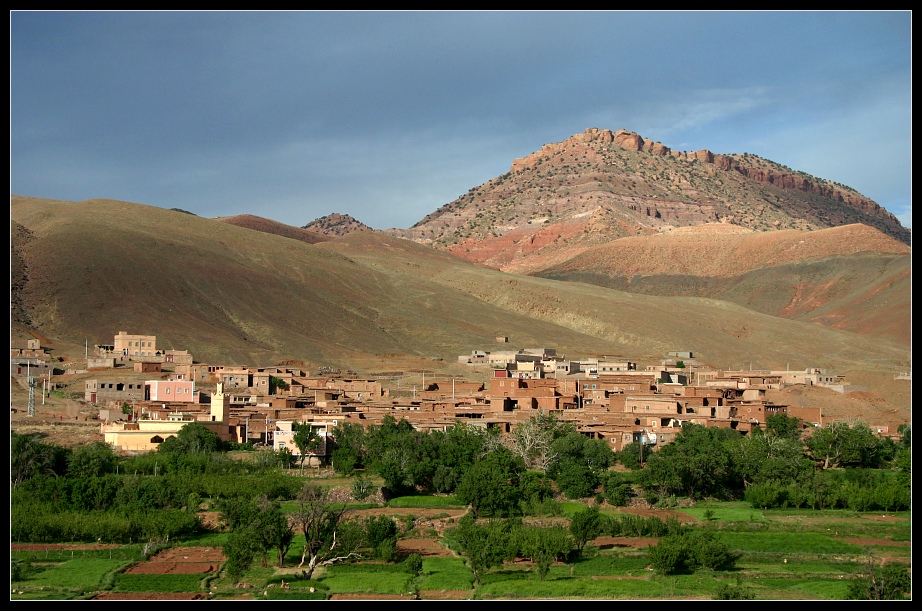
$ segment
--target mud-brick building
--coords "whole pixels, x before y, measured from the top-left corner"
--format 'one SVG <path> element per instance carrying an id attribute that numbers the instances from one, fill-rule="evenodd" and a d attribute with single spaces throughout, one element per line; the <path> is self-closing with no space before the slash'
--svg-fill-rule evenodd
<path id="1" fill-rule="evenodd" d="M 141 401 L 145 400 L 145 384 L 144 380 L 122 379 L 90 379 L 85 381 L 84 400 L 89 403 L 104 405 L 111 402 L 119 403 Z"/>

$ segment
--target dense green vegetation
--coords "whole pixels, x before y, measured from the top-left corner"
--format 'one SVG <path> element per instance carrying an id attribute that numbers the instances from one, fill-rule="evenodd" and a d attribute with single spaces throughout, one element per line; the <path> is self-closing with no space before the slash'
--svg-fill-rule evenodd
<path id="1" fill-rule="evenodd" d="M 899 443 L 881 440 L 854 422 L 802 441 L 799 421 L 771 416 L 765 430 L 744 437 L 732 431 L 687 425 L 674 442 L 647 456 L 643 468 L 552 417 L 539 413 L 505 443 L 487 430 L 462 425 L 426 434 L 392 418 L 367 429 L 344 424 L 336 430 L 332 479 L 303 476 L 289 453 L 234 447 L 237 457 L 204 427 L 189 425 L 155 453 L 122 458 L 100 442 L 71 450 L 46 443 L 39 437 L 11 434 L 11 542 L 101 542 L 119 544 L 115 549 L 74 552 L 14 552 L 11 561 L 12 582 L 29 598 L 79 598 L 94 591 L 133 592 L 205 592 L 212 585 L 252 581 L 265 585 L 263 598 L 325 598 L 340 592 L 404 595 L 430 589 L 470 591 L 469 597 L 556 597 L 655 598 L 681 595 L 721 599 L 770 598 L 894 598 L 909 594 L 903 561 L 910 562 L 911 529 L 908 519 L 872 520 L 867 512 L 904 512 L 910 508 L 911 428 Z M 221 546 L 226 559 L 219 576 L 124 576 L 123 569 L 178 541 Z M 436 535 L 415 521 L 415 512 L 466 508 L 470 511 L 439 534 L 443 543 L 458 555 L 453 559 L 401 555 L 397 541 L 404 537 Z M 635 497 L 687 514 L 693 522 L 639 516 L 620 509 Z M 374 499 L 380 485 L 385 498 L 405 514 L 360 516 L 351 509 L 381 506 Z M 595 543 L 601 536 L 650 539 L 638 548 L 602 548 Z M 218 531 L 205 529 L 201 521 L 202 508 L 219 514 Z M 334 488 L 354 492 L 348 503 L 333 495 Z M 636 467 L 635 471 L 612 471 L 616 460 Z M 882 566 L 876 558 L 898 558 Z M 592 578 L 610 576 L 602 585 Z"/>

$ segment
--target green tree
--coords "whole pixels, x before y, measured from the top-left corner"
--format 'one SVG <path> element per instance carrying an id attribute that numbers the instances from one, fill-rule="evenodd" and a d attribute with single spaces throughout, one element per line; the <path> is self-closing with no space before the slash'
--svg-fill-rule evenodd
<path id="1" fill-rule="evenodd" d="M 273 376 L 270 376 L 269 381 L 269 390 L 270 394 L 275 394 L 278 390 L 282 390 L 286 391 L 289 390 L 290 386 L 284 379 Z"/>
<path id="2" fill-rule="evenodd" d="M 688 552 L 683 538 L 670 536 L 662 538 L 654 545 L 648 548 L 648 555 L 652 568 L 657 572 L 664 575 L 673 574 L 680 572 L 688 568 Z"/>
<path id="3" fill-rule="evenodd" d="M 641 473 L 641 483 L 647 490 L 657 490 L 665 494 L 683 494 L 693 499 L 723 493 L 730 483 L 731 467 L 731 459 L 730 454 L 724 443 L 724 436 L 718 429 L 690 423 L 685 423 L 673 443 L 664 446 L 650 457 L 646 467 Z"/>
<path id="4" fill-rule="evenodd" d="M 814 459 L 823 463 L 823 469 L 847 466 L 877 467 L 879 462 L 880 441 L 873 433 L 867 424 L 857 421 L 851 423 L 844 421 L 835 421 L 825 426 L 815 429 L 807 441 L 807 446 Z"/>
<path id="5" fill-rule="evenodd" d="M 292 440 L 299 450 L 299 468 L 303 474 L 303 464 L 308 455 L 312 453 L 316 453 L 321 442 L 321 438 L 318 432 L 307 423 L 300 423 L 296 422 L 292 424 L 294 433 Z"/>
<path id="6" fill-rule="evenodd" d="M 79 478 L 96 477 L 115 472 L 118 459 L 109 444 L 99 441 L 76 447 L 68 457 L 68 468 L 67 473 L 69 477 Z"/>
<path id="7" fill-rule="evenodd" d="M 224 566 L 227 576 L 234 582 L 238 581 L 251 566 L 259 550 L 259 544 L 254 532 L 247 528 L 241 528 L 229 534 L 223 548 L 223 553 L 226 559 Z"/>
<path id="8" fill-rule="evenodd" d="M 889 562 L 879 567 L 869 556 L 867 566 L 867 575 L 853 579 L 849 586 L 846 599 L 853 600 L 904 600 L 911 591 L 911 577 L 907 565 Z"/>
<path id="9" fill-rule="evenodd" d="M 615 461 L 615 456 L 606 442 L 598 439 L 591 439 L 574 430 L 558 437 L 551 444 L 552 452 L 556 457 L 548 470 L 548 475 L 556 481 L 560 490 L 571 499 L 591 496 L 606 471 Z"/>
<path id="10" fill-rule="evenodd" d="M 510 516 L 518 512 L 520 497 L 520 478 L 525 468 L 522 460 L 503 447 L 491 452 L 480 461 L 474 464 L 465 474 L 455 493 L 461 502 L 470 505 L 474 518 L 482 515 L 503 516 Z"/>
<path id="11" fill-rule="evenodd" d="M 434 431 L 429 434 L 432 438 L 434 448 L 437 448 L 432 457 L 434 465 L 432 480 L 433 489 L 438 492 L 449 493 L 454 491 L 467 469 L 486 453 L 488 444 L 496 445 L 496 429 L 485 430 L 465 423 L 459 422 L 444 431 Z"/>
<path id="12" fill-rule="evenodd" d="M 372 549 L 375 556 L 382 560 L 389 561 L 391 560 L 396 550 L 396 544 L 399 531 L 397 523 L 389 516 L 382 515 L 368 519 L 365 524 L 367 546 Z"/>
<path id="13" fill-rule="evenodd" d="M 755 594 L 747 588 L 743 587 L 741 578 L 737 576 L 736 584 L 732 585 L 728 583 L 722 582 L 718 585 L 715 591 L 714 600 L 751 600 L 755 598 Z"/>
<path id="14" fill-rule="evenodd" d="M 157 453 L 206 454 L 223 451 L 224 443 L 217 434 L 198 422 L 190 422 L 182 427 L 175 436 L 169 437 L 158 446 Z"/>
<path id="15" fill-rule="evenodd" d="M 258 547 L 262 555 L 262 565 L 267 566 L 266 555 L 269 550 L 276 550 L 279 568 L 284 567 L 284 559 L 292 544 L 294 537 L 294 530 L 285 513 L 283 513 L 278 503 L 268 500 L 264 495 L 256 501 L 256 514 L 249 527 L 258 542 Z"/>
<path id="16" fill-rule="evenodd" d="M 899 425 L 897 429 L 898 433 L 901 435 L 900 444 L 905 448 L 911 447 L 911 423 L 905 423 Z"/>
<path id="17" fill-rule="evenodd" d="M 586 464 L 568 461 L 553 470 L 554 478 L 561 492 L 569 499 L 580 499 L 592 496 L 595 489 L 599 482 L 596 473 Z"/>
<path id="18" fill-rule="evenodd" d="M 809 475 L 813 470 L 813 463 L 804 456 L 802 443 L 788 436 L 776 435 L 760 432 L 726 443 L 732 457 L 733 472 L 742 480 L 743 486 L 763 483 L 770 480 L 793 481 Z"/>
<path id="19" fill-rule="evenodd" d="M 803 423 L 802 419 L 790 416 L 786 414 L 771 414 L 766 419 L 766 428 L 769 435 L 794 440 L 800 440 L 802 435 L 803 427 Z"/>
<path id="20" fill-rule="evenodd" d="M 553 497 L 554 493 L 552 482 L 545 474 L 539 471 L 525 471 L 519 476 L 520 493 L 522 502 L 527 503 L 540 503 Z"/>
<path id="21" fill-rule="evenodd" d="M 615 471 L 607 471 L 601 478 L 605 499 L 610 504 L 614 506 L 626 506 L 630 501 L 633 495 L 633 488 L 625 479 L 624 475 Z"/>
<path id="22" fill-rule="evenodd" d="M 352 475 L 359 463 L 359 455 L 354 448 L 335 448 L 331 454 L 331 465 L 336 473 L 346 475 Z"/>
<path id="23" fill-rule="evenodd" d="M 422 573 L 423 563 L 421 556 L 417 553 L 413 553 L 408 555 L 404 562 L 405 570 L 413 576 L 418 576 Z"/>
<path id="24" fill-rule="evenodd" d="M 520 527 L 515 534 L 520 554 L 526 558 L 530 558 L 535 564 L 540 580 L 544 580 L 551 566 L 556 560 L 567 557 L 574 548 L 574 542 L 566 529 L 559 525 L 546 527 L 529 525 Z"/>
<path id="25" fill-rule="evenodd" d="M 576 513 L 571 520 L 569 527 L 569 531 L 576 545 L 577 551 L 582 552 L 586 544 L 591 540 L 601 535 L 605 528 L 605 519 L 602 515 L 597 507 L 589 507 Z"/>
<path id="26" fill-rule="evenodd" d="M 256 515 L 259 511 L 256 506 L 256 500 L 246 496 L 235 496 L 226 498 L 219 499 L 216 508 L 218 511 L 218 519 L 225 528 L 233 531 L 252 523 L 256 519 Z"/>
<path id="27" fill-rule="evenodd" d="M 432 438 L 427 434 L 415 430 L 407 419 L 402 419 L 398 422 L 389 414 L 382 419 L 381 425 L 370 427 L 366 438 L 367 458 L 370 467 L 382 477 L 387 488 L 395 491 L 410 490 L 417 486 L 426 487 L 430 486 L 434 464 L 432 460 Z"/>
<path id="28" fill-rule="evenodd" d="M 911 446 L 899 450 L 896 455 L 893 462 L 893 468 L 899 473 L 898 480 L 905 485 L 911 485 L 911 465 L 912 461 L 911 454 Z"/>
<path id="29" fill-rule="evenodd" d="M 19 434 L 11 431 L 11 484 L 15 486 L 33 477 L 41 475 L 52 476 L 64 475 L 66 471 L 67 460 L 70 450 L 61 446 L 43 442 L 40 434 Z"/>
<path id="30" fill-rule="evenodd" d="M 483 579 L 489 569 L 501 565 L 504 559 L 510 556 L 514 556 L 517 550 L 512 533 L 518 528 L 518 523 L 510 521 L 493 521 L 481 526 L 470 514 L 466 514 L 459 521 L 456 533 L 458 541 L 462 549 L 462 554 L 466 557 L 474 577 L 475 583 L 479 584 L 483 583 Z"/>
<path id="31" fill-rule="evenodd" d="M 632 471 L 640 470 L 654 452 L 652 446 L 638 442 L 631 442 L 623 447 L 620 451 L 615 454 L 616 461 Z"/>
<path id="32" fill-rule="evenodd" d="M 331 454 L 332 466 L 337 473 L 350 474 L 357 468 L 364 468 L 365 445 L 367 434 L 365 429 L 362 425 L 350 422 L 340 422 L 332 431 L 333 444 L 334 448 Z"/>

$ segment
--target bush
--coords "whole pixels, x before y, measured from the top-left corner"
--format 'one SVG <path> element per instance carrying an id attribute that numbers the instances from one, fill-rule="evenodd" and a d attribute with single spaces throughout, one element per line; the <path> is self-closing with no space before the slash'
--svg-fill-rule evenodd
<path id="1" fill-rule="evenodd" d="M 408 555 L 404 562 L 405 570 L 412 575 L 419 576 L 422 572 L 422 568 L 423 564 L 421 556 L 417 553 Z"/>
<path id="2" fill-rule="evenodd" d="M 674 574 L 682 571 L 688 568 L 687 564 L 689 559 L 688 552 L 686 548 L 684 538 L 680 537 L 667 537 L 662 539 L 655 545 L 649 548 L 648 554 L 652 566 L 655 571 L 663 575 Z"/>
<path id="3" fill-rule="evenodd" d="M 629 503 L 633 495 L 632 487 L 629 484 L 623 483 L 610 487 L 606 487 L 605 498 L 611 505 L 619 507 L 627 506 Z"/>
<path id="4" fill-rule="evenodd" d="M 351 493 L 354 499 L 358 501 L 363 501 L 374 493 L 374 485 L 369 479 L 359 475 L 352 484 L 351 489 Z"/>
<path id="5" fill-rule="evenodd" d="M 751 504 L 754 508 L 765 509 L 785 506 L 787 502 L 787 488 L 783 486 L 778 482 L 772 480 L 764 483 L 756 484 L 748 487 L 744 494 L 744 499 Z"/>
<path id="6" fill-rule="evenodd" d="M 716 589 L 715 593 L 714 600 L 751 600 L 755 597 L 754 593 L 738 584 L 736 585 L 732 585 L 724 583 L 720 583 Z"/>
<path id="7" fill-rule="evenodd" d="M 389 516 L 381 515 L 367 521 L 365 527 L 367 546 L 374 550 L 375 555 L 380 559 L 387 561 L 392 560 L 396 549 L 396 541 L 398 533 L 398 527 L 396 522 Z"/>
<path id="8" fill-rule="evenodd" d="M 335 472 L 340 474 L 347 475 L 353 474 L 357 466 L 359 458 L 358 454 L 353 448 L 337 448 L 332 452 L 331 459 L 331 464 Z"/>
<path id="9" fill-rule="evenodd" d="M 591 496 L 597 483 L 597 479 L 591 469 L 588 465 L 570 462 L 557 469 L 556 476 L 556 481 L 560 490 L 570 499 L 579 499 Z"/>
<path id="10" fill-rule="evenodd" d="M 654 569 L 662 574 L 673 574 L 701 567 L 711 570 L 731 570 L 741 555 L 719 541 L 714 533 L 708 530 L 681 530 L 662 538 L 649 552 L 651 563 Z"/>
<path id="11" fill-rule="evenodd" d="M 15 559 L 11 558 L 11 581 L 16 582 L 25 579 L 30 571 L 31 567 L 30 561 L 27 559 Z"/>
<path id="12" fill-rule="evenodd" d="M 698 531 L 689 536 L 689 542 L 690 552 L 694 559 L 695 564 L 711 570 L 729 570 L 734 566 L 740 555 L 732 550 L 725 544 L 716 539 L 712 534 Z"/>
<path id="13" fill-rule="evenodd" d="M 906 594 L 911 592 L 911 577 L 907 566 L 899 563 L 889 563 L 879 568 L 869 560 L 869 576 L 856 578 L 850 584 L 846 599 L 851 600 L 902 600 L 906 598 Z"/>

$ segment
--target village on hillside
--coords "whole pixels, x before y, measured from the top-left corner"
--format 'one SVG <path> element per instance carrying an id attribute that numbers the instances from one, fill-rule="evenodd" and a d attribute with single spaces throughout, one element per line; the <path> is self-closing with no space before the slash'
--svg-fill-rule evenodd
<path id="1" fill-rule="evenodd" d="M 421 384 L 400 387 L 401 376 L 373 379 L 322 370 L 310 372 L 298 367 L 252 367 L 197 363 L 188 351 L 158 349 L 156 336 L 118 332 L 110 345 L 87 346 L 87 369 L 82 371 L 57 371 L 37 339 L 11 343 L 11 375 L 28 378 L 31 410 L 37 385 L 44 394 L 54 387 L 53 375 L 100 372 L 100 377 L 85 379 L 84 401 L 98 409 L 101 435 L 113 448 L 127 453 L 151 451 L 190 422 L 200 422 L 225 440 L 299 452 L 292 440 L 296 423 L 309 423 L 324 441 L 310 461 L 325 465 L 333 445 L 325 442 L 338 424 L 379 425 L 386 416 L 406 420 L 419 430 L 447 429 L 459 421 L 507 434 L 539 412 L 573 423 L 578 431 L 587 437 L 606 441 L 614 453 L 633 442 L 656 448 L 672 442 L 684 423 L 733 429 L 745 434 L 765 423 L 768 415 L 783 414 L 800 419 L 806 431 L 827 424 L 820 409 L 773 404 L 765 399 L 766 391 L 792 385 L 822 386 L 842 393 L 863 388 L 847 385 L 843 378 L 812 367 L 802 371 L 716 370 L 702 365 L 692 352 L 672 351 L 656 365 L 639 368 L 637 362 L 616 356 L 571 360 L 557 354 L 554 348 L 530 348 L 514 350 L 475 350 L 457 359 L 487 382 L 421 374 Z M 888 426 L 870 426 L 877 435 L 891 436 Z M 497 337 L 498 344 L 508 345 L 508 337 Z"/>

